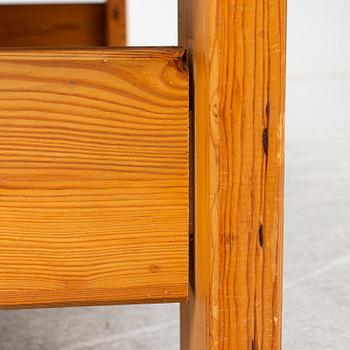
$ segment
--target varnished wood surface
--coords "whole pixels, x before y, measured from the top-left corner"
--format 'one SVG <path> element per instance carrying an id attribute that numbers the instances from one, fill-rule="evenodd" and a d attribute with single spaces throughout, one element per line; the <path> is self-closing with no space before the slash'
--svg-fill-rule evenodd
<path id="1" fill-rule="evenodd" d="M 105 30 L 106 17 L 104 4 L 69 4 L 65 5 L 55 4 L 49 4 L 41 5 L 35 4 L 33 5 L 0 5 L 0 47 L 44 47 L 62 47 L 85 46 L 93 46 L 106 45 Z"/>
<path id="2" fill-rule="evenodd" d="M 149 49 L 97 50 L 0 50 L 0 238 L 0 308 L 9 308 L 69 305 L 91 305 L 120 303 L 173 301 L 184 300 L 187 296 L 188 256 L 188 74 L 182 63 L 182 51 L 175 49 Z"/>
<path id="3" fill-rule="evenodd" d="M 282 258 L 283 202 L 285 61 L 286 0 L 250 1 L 220 0 L 180 0 L 180 44 L 189 49 L 188 60 L 193 69 L 192 91 L 194 100 L 195 158 L 195 220 L 193 262 L 194 269 L 191 273 L 192 288 L 189 304 L 182 304 L 181 341 L 182 350 L 272 350 L 281 349 Z"/>
<path id="4" fill-rule="evenodd" d="M 106 26 L 107 24 L 106 31 L 106 44 L 109 46 L 124 46 L 127 44 L 126 25 L 127 16 L 126 11 L 126 0 L 108 0 L 106 4 Z"/>

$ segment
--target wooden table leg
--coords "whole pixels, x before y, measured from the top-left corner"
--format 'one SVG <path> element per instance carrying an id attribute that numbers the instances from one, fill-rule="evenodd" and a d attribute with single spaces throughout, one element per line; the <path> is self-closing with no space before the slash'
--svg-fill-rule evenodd
<path id="1" fill-rule="evenodd" d="M 108 46 L 125 46 L 127 41 L 126 36 L 126 0 L 107 0 L 106 9 L 107 13 L 106 18 L 106 40 Z"/>
<path id="2" fill-rule="evenodd" d="M 188 62 L 193 72 L 192 84 L 194 125 L 194 210 L 195 216 L 192 282 L 192 289 L 189 303 L 182 305 L 181 326 L 181 350 L 269 350 L 281 348 L 282 259 L 283 205 L 285 70 L 286 0 L 180 0 L 179 16 L 180 44 L 188 49 Z"/>

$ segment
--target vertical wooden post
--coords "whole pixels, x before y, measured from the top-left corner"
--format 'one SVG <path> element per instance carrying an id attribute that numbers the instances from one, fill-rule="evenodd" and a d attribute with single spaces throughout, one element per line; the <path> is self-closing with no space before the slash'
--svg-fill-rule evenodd
<path id="1" fill-rule="evenodd" d="M 106 9 L 106 41 L 108 46 L 126 46 L 126 5 L 125 0 L 107 0 Z"/>
<path id="2" fill-rule="evenodd" d="M 188 63 L 192 67 L 193 77 L 192 91 L 193 95 L 195 173 L 194 177 L 195 191 L 194 265 L 192 290 L 189 303 L 181 306 L 181 350 L 269 350 L 281 348 L 282 259 L 283 203 L 285 70 L 286 0 L 180 0 L 179 12 L 180 44 L 188 49 Z"/>

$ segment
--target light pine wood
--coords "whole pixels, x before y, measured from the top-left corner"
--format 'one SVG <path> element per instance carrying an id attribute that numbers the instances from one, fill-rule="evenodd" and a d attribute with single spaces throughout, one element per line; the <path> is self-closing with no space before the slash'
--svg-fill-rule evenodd
<path id="1" fill-rule="evenodd" d="M 98 49 L 92 50 L 42 50 L 0 51 L 0 164 L 0 308 L 9 308 L 69 305 L 90 305 L 119 303 L 177 301 L 186 299 L 188 268 L 188 74 L 182 63 L 182 51 L 177 49 Z"/>
<path id="2" fill-rule="evenodd" d="M 189 303 L 182 305 L 181 332 L 181 350 L 269 350 L 281 348 L 282 260 L 284 141 L 285 53 L 286 0 L 266 0 L 247 1 L 225 0 L 180 0 L 180 44 L 188 49 L 188 61 L 193 70 L 193 93 L 195 172 L 195 219 L 193 261 L 194 269 L 191 273 L 192 288 Z"/>
<path id="3" fill-rule="evenodd" d="M 71 4 L 65 5 L 49 4 L 47 5 L 0 5 L 0 47 L 63 47 L 86 46 L 96 46 L 105 45 L 105 4 Z"/>
<path id="4" fill-rule="evenodd" d="M 126 5 L 125 0 L 107 0 L 106 7 L 107 14 L 106 27 L 106 37 L 108 46 L 125 46 L 127 41 L 126 34 Z"/>

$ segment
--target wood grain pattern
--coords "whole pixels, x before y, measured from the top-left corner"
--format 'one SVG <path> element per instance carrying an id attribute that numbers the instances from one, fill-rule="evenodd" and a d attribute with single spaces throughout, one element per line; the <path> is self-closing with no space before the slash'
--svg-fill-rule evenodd
<path id="1" fill-rule="evenodd" d="M 94 46 L 105 45 L 105 23 L 106 21 L 104 4 L 77 4 L 61 5 L 57 4 L 53 5 L 0 5 L 0 47 L 63 47 L 86 46 Z"/>
<path id="2" fill-rule="evenodd" d="M 182 305 L 181 342 L 183 350 L 268 350 L 281 349 L 282 246 L 283 217 L 284 127 L 286 1 L 281 0 L 180 0 L 180 44 L 188 49 L 188 60 L 193 69 L 193 81 L 195 133 L 195 212 L 193 285 L 189 303 Z"/>
<path id="3" fill-rule="evenodd" d="M 0 222 L 0 308 L 70 305 L 90 305 L 120 303 L 173 301 L 184 300 L 187 295 L 188 255 L 188 74 L 182 63 L 182 51 L 177 49 L 111 49 L 97 50 L 54 50 L 0 51 Z"/>
<path id="4" fill-rule="evenodd" d="M 107 15 L 106 19 L 106 23 L 107 29 L 106 28 L 107 44 L 109 46 L 124 46 L 127 44 L 126 25 L 126 17 L 127 19 L 126 10 L 126 5 L 125 0 L 107 0 L 106 7 Z"/>

